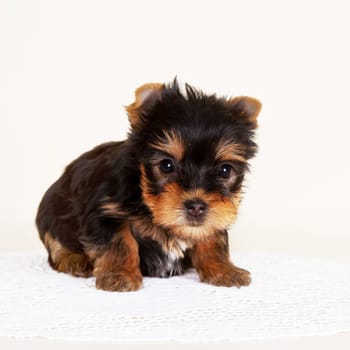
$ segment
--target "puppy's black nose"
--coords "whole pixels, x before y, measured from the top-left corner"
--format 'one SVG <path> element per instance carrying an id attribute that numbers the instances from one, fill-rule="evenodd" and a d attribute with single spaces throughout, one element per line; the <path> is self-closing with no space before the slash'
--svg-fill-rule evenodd
<path id="1" fill-rule="evenodd" d="M 207 208 L 207 204 L 203 201 L 199 199 L 194 199 L 192 200 L 187 200 L 184 204 L 186 208 L 187 212 L 190 216 L 197 217 L 201 216 L 206 212 Z"/>

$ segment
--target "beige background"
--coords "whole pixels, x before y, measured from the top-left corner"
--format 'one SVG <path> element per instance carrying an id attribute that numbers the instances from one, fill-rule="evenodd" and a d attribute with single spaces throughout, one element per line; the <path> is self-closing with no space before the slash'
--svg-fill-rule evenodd
<path id="1" fill-rule="evenodd" d="M 249 249 L 284 252 L 349 261 L 350 231 L 350 199 L 349 129 L 350 125 L 349 100 L 350 87 L 349 8 L 347 1 L 163 1 L 38 1 L 0 0 L 0 165 L 0 250 L 27 250 L 41 248 L 33 222 L 38 203 L 45 190 L 61 173 L 65 165 L 84 151 L 102 142 L 124 138 L 128 129 L 127 118 L 122 106 L 132 102 L 135 87 L 150 81 L 170 81 L 176 74 L 181 82 L 188 82 L 206 91 L 226 95 L 248 95 L 259 98 L 263 103 L 257 140 L 260 146 L 259 156 L 252 162 L 252 174 L 248 177 L 246 192 L 238 221 L 232 230 L 231 241 L 234 249 Z M 344 346 L 350 337 L 334 337 Z M 292 344 L 294 340 L 286 340 L 285 344 Z M 306 346 L 306 340 L 299 340 Z"/>

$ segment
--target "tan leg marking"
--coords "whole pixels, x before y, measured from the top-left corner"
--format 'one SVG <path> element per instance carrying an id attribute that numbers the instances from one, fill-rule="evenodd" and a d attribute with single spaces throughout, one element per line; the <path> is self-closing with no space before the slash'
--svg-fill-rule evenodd
<path id="1" fill-rule="evenodd" d="M 240 287 L 249 285 L 251 281 L 250 273 L 248 271 L 235 266 L 231 263 L 229 259 L 228 246 L 225 239 L 223 239 L 217 235 L 217 236 L 209 238 L 198 243 L 194 246 L 192 254 L 192 262 L 198 273 L 201 281 L 218 286 L 224 286 L 229 287 L 233 286 Z"/>
<path id="2" fill-rule="evenodd" d="M 96 258 L 94 271 L 93 273 L 96 278 L 96 288 L 111 291 L 117 291 L 122 292 L 139 290 L 142 286 L 142 275 L 140 269 L 140 261 L 138 251 L 138 245 L 127 226 L 117 233 L 116 233 L 109 248 L 102 252 L 100 256 Z"/>

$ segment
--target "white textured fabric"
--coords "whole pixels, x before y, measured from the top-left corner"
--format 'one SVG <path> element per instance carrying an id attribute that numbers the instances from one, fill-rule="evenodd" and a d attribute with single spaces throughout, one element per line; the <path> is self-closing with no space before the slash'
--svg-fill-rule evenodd
<path id="1" fill-rule="evenodd" d="M 183 276 L 166 279 L 145 278 L 143 290 L 129 293 L 114 293 L 95 290 L 93 278 L 86 279 L 73 277 L 51 270 L 46 261 L 46 256 L 41 251 L 25 254 L 0 254 L 0 336 L 27 337 L 37 336 L 56 339 L 77 340 L 140 341 L 150 340 L 205 341 L 255 339 L 283 336 L 321 335 L 350 330 L 350 265 L 324 261 L 310 260 L 298 257 L 248 252 L 235 254 L 233 260 L 239 265 L 252 271 L 253 284 L 240 289 L 210 286 L 199 282 L 197 274 L 192 271 Z"/>

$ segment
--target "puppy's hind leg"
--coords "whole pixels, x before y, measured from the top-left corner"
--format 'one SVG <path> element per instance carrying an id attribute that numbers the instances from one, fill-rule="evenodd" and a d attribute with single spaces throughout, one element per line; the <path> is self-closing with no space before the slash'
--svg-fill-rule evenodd
<path id="1" fill-rule="evenodd" d="M 92 277 L 93 266 L 89 258 L 86 254 L 82 253 L 76 253 L 71 251 L 63 246 L 58 240 L 53 238 L 49 232 L 45 233 L 44 242 L 49 254 L 48 260 L 52 268 L 60 272 L 64 272 L 78 277 Z"/>

